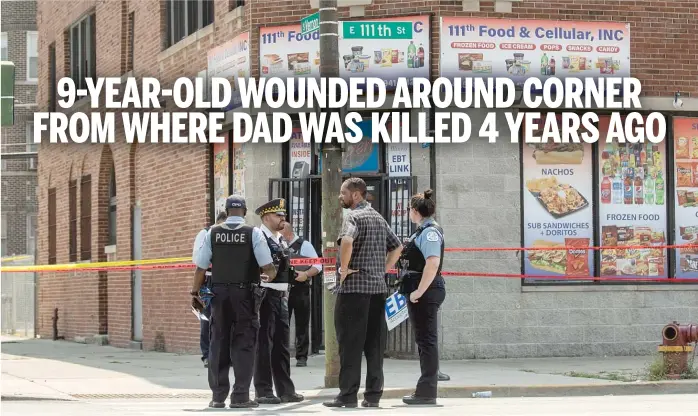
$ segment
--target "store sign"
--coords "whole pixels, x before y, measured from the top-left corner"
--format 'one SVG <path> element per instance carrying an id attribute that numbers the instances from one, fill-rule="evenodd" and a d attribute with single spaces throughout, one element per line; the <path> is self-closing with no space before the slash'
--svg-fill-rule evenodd
<path id="1" fill-rule="evenodd" d="M 674 207 L 675 228 L 674 232 L 676 245 L 698 245 L 698 118 L 688 118 L 678 117 L 673 119 L 675 169 L 674 180 L 676 193 Z M 698 278 L 698 248 L 675 249 L 676 257 L 675 277 L 680 278 Z"/>
<path id="2" fill-rule="evenodd" d="M 539 249 L 528 251 L 524 260 L 524 274 L 531 275 L 565 277 L 566 282 L 573 278 L 594 276 L 594 253 L 589 247 L 593 246 L 593 175 L 592 144 L 523 144 L 522 159 L 523 166 L 524 192 L 523 214 L 524 222 L 524 247 Z M 540 129 L 533 132 L 535 136 L 540 136 Z M 550 250 L 539 250 L 543 248 L 550 248 Z"/>
<path id="3" fill-rule="evenodd" d="M 400 177 L 402 176 L 407 177 L 411 176 L 410 145 L 407 143 L 401 143 L 397 144 L 387 144 L 387 160 L 388 172 L 390 177 Z"/>
<path id="4" fill-rule="evenodd" d="M 545 79 L 551 77 L 561 78 L 572 77 L 630 77 L 630 39 L 629 24 L 608 22 L 596 22 L 494 19 L 467 17 L 441 17 L 440 45 L 441 55 L 440 59 L 441 77 L 508 77 L 521 86 L 527 78 L 534 77 Z"/>
<path id="5" fill-rule="evenodd" d="M 384 80 L 388 89 L 394 89 L 399 78 L 429 77 L 430 67 L 430 31 L 429 16 L 416 16 L 358 21 L 342 22 L 339 32 L 340 76 L 345 79 L 352 77 L 378 77 Z M 318 77 L 320 73 L 320 52 L 319 31 L 302 34 L 301 24 L 260 28 L 260 66 L 262 76 L 287 77 Z"/>
<path id="6" fill-rule="evenodd" d="M 647 277 L 668 277 L 666 248 L 624 249 L 628 246 L 663 246 L 667 244 L 666 173 L 666 148 L 664 140 L 660 144 L 646 143 L 630 144 L 606 143 L 606 135 L 602 133 L 599 143 L 598 173 L 599 177 L 599 222 L 601 230 L 601 247 L 614 247 L 600 250 L 601 260 L 600 276 Z M 607 132 L 610 120 L 608 117 L 600 117 L 599 128 L 600 132 Z"/>
<path id="7" fill-rule="evenodd" d="M 210 50 L 208 54 L 208 74 L 209 80 L 214 77 L 219 77 L 229 79 L 232 89 L 232 98 L 231 103 L 223 108 L 224 112 L 241 106 L 242 102 L 237 80 L 240 78 L 248 78 L 250 74 L 249 32 L 245 32 L 220 46 Z"/>
<path id="8" fill-rule="evenodd" d="M 300 128 L 294 128 L 289 143 L 289 178 L 294 179 L 303 179 L 310 175 L 312 163 L 312 144 L 304 142 L 302 136 L 302 132 Z M 305 196 L 309 194 L 306 181 L 297 181 L 291 182 L 291 210 L 288 214 L 292 221 L 294 232 L 299 235 L 303 235 L 305 227 Z M 310 235 L 311 226 L 308 222 L 309 234 Z"/>

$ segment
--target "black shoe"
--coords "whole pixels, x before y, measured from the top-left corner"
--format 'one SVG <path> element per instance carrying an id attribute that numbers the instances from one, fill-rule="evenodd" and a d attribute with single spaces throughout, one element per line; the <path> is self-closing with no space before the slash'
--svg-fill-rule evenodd
<path id="1" fill-rule="evenodd" d="M 377 408 L 379 407 L 379 403 L 377 402 L 370 402 L 366 400 L 363 400 L 361 404 L 362 407 L 369 408 Z"/>
<path id="2" fill-rule="evenodd" d="M 436 398 L 429 398 L 416 396 L 413 392 L 413 394 L 408 396 L 404 396 L 402 400 L 404 404 L 411 405 L 436 405 Z"/>
<path id="3" fill-rule="evenodd" d="M 208 406 L 211 408 L 225 408 L 226 406 L 224 402 L 220 402 L 214 401 L 212 400 L 209 404 Z"/>
<path id="4" fill-rule="evenodd" d="M 208 368 L 209 364 L 209 363 L 208 359 L 203 359 L 203 364 L 204 368 Z"/>
<path id="5" fill-rule="evenodd" d="M 438 374 L 438 381 L 448 381 L 450 380 L 450 376 L 439 371 Z"/>
<path id="6" fill-rule="evenodd" d="M 260 397 L 256 397 L 255 400 L 260 404 L 279 404 L 281 403 L 281 399 L 271 394 L 268 395 Z"/>
<path id="7" fill-rule="evenodd" d="M 295 403 L 304 401 L 304 396 L 296 393 L 294 393 L 294 394 L 281 396 L 280 399 L 281 403 Z"/>
<path id="8" fill-rule="evenodd" d="M 332 407 L 339 408 L 343 407 L 350 408 L 354 408 L 358 407 L 358 403 L 356 402 L 346 402 L 336 399 L 332 400 L 334 401 L 323 402 L 324 407 Z"/>
<path id="9" fill-rule="evenodd" d="M 257 401 L 253 400 L 249 400 L 245 402 L 231 402 L 229 406 L 231 408 L 256 408 L 260 405 Z"/>
<path id="10" fill-rule="evenodd" d="M 298 359 L 297 362 L 296 367 L 306 367 L 307 365 L 307 359 Z"/>

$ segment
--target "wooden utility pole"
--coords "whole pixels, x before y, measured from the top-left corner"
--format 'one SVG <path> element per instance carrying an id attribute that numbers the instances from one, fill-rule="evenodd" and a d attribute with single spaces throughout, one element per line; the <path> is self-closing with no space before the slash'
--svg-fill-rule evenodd
<path id="1" fill-rule="evenodd" d="M 323 141 L 321 149 L 322 155 L 322 225 L 323 257 L 338 257 L 339 253 L 336 241 L 340 231 L 342 219 L 342 210 L 338 200 L 339 191 L 342 183 L 342 149 L 340 144 L 333 140 L 330 144 Z M 334 77 L 339 77 L 339 66 L 337 4 L 337 0 L 320 0 L 319 5 L 320 59 L 320 76 L 325 78 Z M 325 349 L 325 388 L 338 388 L 339 364 L 338 346 L 334 322 L 335 295 L 325 288 L 323 292 L 323 306 Z M 326 266 L 325 277 L 329 275 L 330 266 Z M 339 274 L 337 270 L 334 275 L 339 281 Z M 340 110 L 322 109 L 327 112 Z"/>

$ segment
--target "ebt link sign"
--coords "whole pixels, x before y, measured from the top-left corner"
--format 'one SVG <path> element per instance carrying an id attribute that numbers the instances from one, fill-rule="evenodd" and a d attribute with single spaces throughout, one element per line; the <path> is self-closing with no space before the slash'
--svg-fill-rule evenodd
<path id="1" fill-rule="evenodd" d="M 385 309 L 385 313 L 388 329 L 390 331 L 408 318 L 407 299 L 402 295 L 396 292 L 386 300 Z"/>

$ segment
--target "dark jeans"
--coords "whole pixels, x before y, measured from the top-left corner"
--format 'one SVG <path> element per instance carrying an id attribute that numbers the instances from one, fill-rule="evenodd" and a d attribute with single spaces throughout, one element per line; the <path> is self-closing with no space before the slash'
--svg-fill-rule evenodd
<path id="1" fill-rule="evenodd" d="M 213 393 L 213 401 L 224 402 L 230 390 L 229 370 L 232 364 L 235 380 L 231 397 L 232 402 L 245 402 L 249 400 L 249 389 L 252 381 L 257 333 L 259 325 L 254 308 L 254 300 L 252 291 L 248 288 L 243 288 L 221 285 L 213 285 L 212 290 L 215 295 L 211 302 L 210 343 L 208 375 L 209 385 Z"/>
<path id="2" fill-rule="evenodd" d="M 203 319 L 200 322 L 200 345 L 202 356 L 202 361 L 209 358 L 210 340 L 210 322 Z M 204 311 L 204 315 L 210 319 L 211 317 L 211 306 L 209 305 Z"/>
<path id="3" fill-rule="evenodd" d="M 445 298 L 445 289 L 441 287 L 430 287 L 415 304 L 410 302 L 408 294 L 408 309 L 411 322 L 415 329 L 416 340 L 420 360 L 421 376 L 418 381 L 415 393 L 417 397 L 432 398 L 437 398 L 437 389 L 439 366 L 438 341 L 438 311 Z"/>
<path id="4" fill-rule="evenodd" d="M 290 334 L 289 327 L 288 300 L 285 293 L 271 289 L 267 289 L 260 308 L 260 329 L 258 335 L 258 347 L 255 362 L 255 373 L 254 377 L 255 397 L 265 397 L 273 394 L 272 386 L 274 386 L 279 397 L 295 394 L 295 387 L 290 377 L 290 363 L 289 342 Z"/>
<path id="5" fill-rule="evenodd" d="M 336 399 L 343 402 L 358 402 L 357 396 L 361 380 L 362 351 L 365 356 L 367 363 L 367 372 L 365 384 L 364 400 L 375 403 L 381 399 L 384 385 L 383 363 L 384 353 L 387 337 L 387 326 L 385 318 L 385 308 L 386 294 L 378 294 L 372 295 L 366 294 L 350 293 L 348 294 L 338 294 L 335 307 L 335 324 L 339 349 L 340 364 L 339 383 L 340 392 Z"/>
<path id="6" fill-rule="evenodd" d="M 307 360 L 309 347 L 309 334 L 310 312 L 310 285 L 299 285 L 291 288 L 288 302 L 289 312 L 289 320 L 295 313 L 295 355 L 297 360 Z"/>

